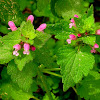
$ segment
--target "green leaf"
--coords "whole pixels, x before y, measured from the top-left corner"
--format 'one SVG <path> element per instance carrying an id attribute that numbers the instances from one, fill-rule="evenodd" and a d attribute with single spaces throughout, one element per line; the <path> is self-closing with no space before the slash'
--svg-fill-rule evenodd
<path id="1" fill-rule="evenodd" d="M 52 14 L 50 6 L 50 1 L 52 0 L 44 0 L 40 1 L 42 0 L 37 0 L 37 8 L 34 12 L 33 10 L 34 15 L 39 16 L 37 17 L 42 17 L 43 16 L 51 18 L 52 16 L 52 18 L 56 17 Z"/>
<path id="2" fill-rule="evenodd" d="M 42 0 L 37 0 L 37 8 L 39 11 L 43 11 L 43 10 L 48 7 L 46 6 L 50 4 L 50 0 L 44 0 L 40 1 Z"/>
<path id="3" fill-rule="evenodd" d="M 25 91 L 29 91 L 29 88 L 30 90 L 32 83 L 33 85 L 33 81 L 32 77 L 35 77 L 37 73 L 37 66 L 32 62 L 27 63 L 24 67 L 22 71 L 19 71 L 19 70 L 13 60 L 8 64 L 7 68 L 7 72 L 10 76 L 11 74 L 11 78 L 13 82 L 18 84 L 20 88 L 24 90 Z"/>
<path id="4" fill-rule="evenodd" d="M 84 18 L 85 20 L 84 15 L 80 18 L 74 18 L 75 22 L 78 32 L 83 33 L 85 33 L 86 30 L 83 29 L 84 23 Z"/>
<path id="5" fill-rule="evenodd" d="M 7 34 L 9 35 L 6 35 L 1 38 L 0 37 L 0 42 L 4 45 L 10 48 L 11 49 L 13 49 L 13 46 L 19 43 L 20 43 L 21 39 L 21 34 L 19 30 L 14 31 Z"/>
<path id="6" fill-rule="evenodd" d="M 47 46 L 43 46 L 43 47 L 39 49 L 34 52 L 35 53 L 35 57 L 34 61 L 39 64 L 43 64 L 45 67 L 50 68 L 55 67 L 53 66 L 58 65 L 54 62 L 55 60 L 50 54 L 49 48 Z"/>
<path id="7" fill-rule="evenodd" d="M 47 34 L 36 30 L 36 35 L 37 35 L 35 39 L 34 40 L 34 46 L 37 48 L 41 48 L 51 36 L 50 34 Z"/>
<path id="8" fill-rule="evenodd" d="M 94 9 L 93 5 L 91 5 L 87 12 L 87 17 L 92 16 L 90 15 L 94 14 L 94 10 L 93 7 Z"/>
<path id="9" fill-rule="evenodd" d="M 48 93 L 46 93 L 43 98 L 42 100 L 49 100 L 49 98 L 47 94 Z M 56 99 L 56 97 L 51 91 L 51 94 L 54 100 Z"/>
<path id="10" fill-rule="evenodd" d="M 91 69 L 93 68 L 94 60 L 94 56 L 90 53 L 84 52 L 81 50 L 82 51 L 77 51 L 73 48 L 66 46 L 64 46 L 58 50 L 58 58 L 57 63 L 61 66 L 62 82 L 64 83 L 63 88 L 65 92 L 69 87 L 71 87 L 75 85 L 75 83 L 77 83 L 82 79 L 83 75 L 86 76 L 87 76 L 90 70 Z"/>
<path id="11" fill-rule="evenodd" d="M 15 63 L 20 71 L 22 71 L 25 65 L 34 59 L 34 55 L 35 56 L 33 51 L 30 51 L 29 55 L 24 54 L 26 55 L 24 55 L 22 50 L 19 51 L 19 56 L 15 57 L 14 62 L 15 60 Z"/>
<path id="12" fill-rule="evenodd" d="M 77 0 L 77 2 L 74 0 L 69 1 L 71 0 L 57 0 L 56 4 L 55 5 L 55 10 L 59 17 L 60 16 L 61 16 L 66 20 L 70 18 L 73 18 L 76 13 L 78 16 L 82 16 L 80 15 L 84 12 L 83 3 L 82 5 L 82 0 Z M 81 8 L 81 9 L 80 10 L 80 8 Z"/>
<path id="13" fill-rule="evenodd" d="M 52 34 L 56 36 L 54 37 L 61 40 L 65 40 L 68 39 L 70 34 L 74 34 L 74 30 L 71 28 L 69 28 L 69 25 L 70 21 L 69 23 L 65 21 L 62 20 L 60 23 L 52 24 L 47 24 L 47 28 L 45 30 L 46 32 Z"/>
<path id="14" fill-rule="evenodd" d="M 63 34 L 61 33 L 64 32 L 62 33 L 66 32 L 64 33 L 69 32 L 75 32 L 71 29 L 73 28 L 69 28 L 69 23 L 71 23 L 63 20 L 62 19 L 59 23 L 51 24 L 47 24 L 47 26 L 45 30 L 45 32 L 55 35 Z"/>
<path id="15" fill-rule="evenodd" d="M 23 11 L 27 6 L 28 4 L 32 5 L 31 4 L 28 0 L 24 0 L 24 2 L 21 0 L 16 0 L 18 3 L 20 7 L 20 10 Z"/>
<path id="16" fill-rule="evenodd" d="M 33 45 L 34 41 L 35 40 L 28 39 L 23 36 L 21 36 L 21 38 L 22 42 L 29 43 L 27 44 Z"/>
<path id="17" fill-rule="evenodd" d="M 30 19 L 29 21 L 25 22 L 22 22 L 20 29 L 23 36 L 30 39 L 34 39 L 36 36 L 35 32 L 34 27 L 31 23 Z"/>
<path id="18" fill-rule="evenodd" d="M 21 39 L 19 38 L 21 38 L 21 34 L 20 31 L 16 30 L 18 31 L 14 31 L 7 34 L 9 35 L 5 35 L 4 37 L 0 38 L 0 46 L 1 44 L 0 55 L 1 55 L 0 58 L 0 64 L 8 63 L 9 61 L 13 59 L 13 54 L 12 56 L 13 50 L 13 46 L 19 43 L 20 43 Z M 2 47 L 2 45 L 3 45 L 3 46 Z"/>
<path id="19" fill-rule="evenodd" d="M 55 11 L 55 5 L 57 1 L 58 0 L 51 0 L 51 10 L 53 14 L 53 15 L 57 16 L 57 13 Z"/>
<path id="20" fill-rule="evenodd" d="M 85 36 L 87 37 L 82 37 L 82 38 L 83 43 L 90 44 L 88 45 L 94 46 L 94 45 L 96 42 L 96 37 L 94 36 Z"/>
<path id="21" fill-rule="evenodd" d="M 29 100 L 32 96 L 32 91 L 31 91 L 27 92 L 29 91 L 26 92 L 20 89 L 17 84 L 14 84 L 11 80 L 10 75 L 7 74 L 7 67 L 4 67 L 1 73 L 2 79 L 1 81 L 0 79 L 0 95 L 2 99 L 3 100 Z"/>
<path id="22" fill-rule="evenodd" d="M 83 29 L 88 30 L 86 31 L 90 31 L 93 30 L 94 26 L 94 19 L 93 14 L 84 20 L 84 24 Z"/>
<path id="23" fill-rule="evenodd" d="M 7 27 L 5 26 L 0 24 L 0 32 L 4 34 L 8 34 L 9 31 Z"/>
<path id="24" fill-rule="evenodd" d="M 8 24 L 9 21 L 13 21 L 18 27 L 23 20 L 24 19 L 22 14 L 19 10 L 19 6 L 17 2 L 15 1 L 17 0 L 0 0 L 0 18 L 2 22 Z"/>
<path id="25" fill-rule="evenodd" d="M 1 47 L 0 48 L 0 64 L 4 64 L 9 62 L 9 61 L 13 59 L 13 57 L 12 52 L 13 52 L 9 47 L 5 46 Z"/>
<path id="26" fill-rule="evenodd" d="M 10 75 L 7 74 L 7 67 L 3 67 L 3 69 L 1 73 L 1 76 L 2 80 L 3 80 L 6 81 L 4 80 L 9 81 L 10 79 Z M 1 84 L 0 83 L 0 85 L 1 85 Z"/>
<path id="27" fill-rule="evenodd" d="M 99 96 L 100 92 L 100 74 L 98 72 L 92 71 L 91 71 L 88 76 L 83 79 L 80 85 L 77 90 L 77 91 L 81 98 L 83 98 L 83 96 L 86 100 L 90 99 L 88 100 L 100 100 L 100 94 Z"/>
<path id="28" fill-rule="evenodd" d="M 1 85 L 0 86 L 0 95 L 2 96 L 2 100 L 28 100 L 32 97 L 32 93 L 23 92 L 23 91 L 19 89 L 19 90 L 15 87 L 13 87 L 13 83 L 9 82 L 10 83 L 4 83 Z"/>

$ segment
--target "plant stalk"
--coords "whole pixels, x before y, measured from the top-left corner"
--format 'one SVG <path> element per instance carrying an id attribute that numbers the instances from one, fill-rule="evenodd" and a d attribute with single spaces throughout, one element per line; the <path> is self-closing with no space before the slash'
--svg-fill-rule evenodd
<path id="1" fill-rule="evenodd" d="M 62 76 L 53 72 L 48 71 L 46 70 L 42 70 L 42 72 L 52 75 L 56 76 L 61 78 Z"/>
<path id="2" fill-rule="evenodd" d="M 47 94 L 49 98 L 49 100 L 53 100 L 53 98 L 51 94 L 50 90 L 48 86 L 48 84 L 46 80 L 46 78 L 40 70 L 38 67 L 38 74 L 41 80 L 41 82 L 42 82 L 46 92 L 47 92 Z"/>

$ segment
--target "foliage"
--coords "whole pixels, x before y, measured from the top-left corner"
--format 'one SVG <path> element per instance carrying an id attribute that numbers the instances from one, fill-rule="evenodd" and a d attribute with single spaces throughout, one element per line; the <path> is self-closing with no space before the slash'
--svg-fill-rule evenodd
<path id="1" fill-rule="evenodd" d="M 0 65 L 0 75 L 1 73 L 0 82 L 0 98 L 3 100 L 28 100 L 32 99 L 37 100 L 78 100 L 82 100 L 83 97 L 86 100 L 100 100 L 100 85 L 99 87 L 100 79 L 100 65 L 99 67 L 100 61 L 99 57 L 100 55 L 100 23 L 95 23 L 94 12 L 94 8 L 93 4 L 94 0 L 76 0 L 78 1 L 72 0 L 23 0 L 7 0 L 1 0 L 0 3 Z M 12 24 L 8 24 L 9 20 Z M 7 24 L 10 26 L 8 28 Z"/>

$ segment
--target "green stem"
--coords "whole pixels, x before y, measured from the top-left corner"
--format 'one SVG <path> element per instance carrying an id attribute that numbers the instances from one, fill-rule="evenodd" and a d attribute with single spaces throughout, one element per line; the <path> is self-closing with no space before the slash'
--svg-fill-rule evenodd
<path id="1" fill-rule="evenodd" d="M 78 100 L 81 100 L 80 96 L 78 94 Z"/>
<path id="2" fill-rule="evenodd" d="M 35 99 L 36 100 L 41 100 L 33 96 L 31 98 Z"/>
<path id="3" fill-rule="evenodd" d="M 42 70 L 42 72 L 52 75 L 56 76 L 61 78 L 62 76 L 53 72 L 48 71 L 44 70 Z"/>
<path id="4" fill-rule="evenodd" d="M 76 94 L 77 94 L 77 91 L 75 87 L 72 87 Z"/>
<path id="5" fill-rule="evenodd" d="M 54 71 L 60 71 L 62 69 L 58 68 L 52 68 L 50 69 L 45 69 L 43 70 Z"/>
<path id="6" fill-rule="evenodd" d="M 49 100 L 53 100 L 50 90 L 48 86 L 49 86 L 46 80 L 46 78 L 40 70 L 38 67 L 38 74 L 41 80 L 41 82 L 42 82 L 46 92 L 47 92 L 47 94 L 49 98 Z"/>
<path id="7" fill-rule="evenodd" d="M 78 98 L 78 100 L 81 100 L 80 95 L 77 94 Z M 76 84 L 76 88 L 80 87 L 79 86 L 79 84 Z"/>

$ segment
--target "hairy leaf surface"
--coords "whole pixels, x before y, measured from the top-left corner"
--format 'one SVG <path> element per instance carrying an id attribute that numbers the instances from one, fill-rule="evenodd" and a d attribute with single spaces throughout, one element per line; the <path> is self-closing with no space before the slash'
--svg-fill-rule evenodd
<path id="1" fill-rule="evenodd" d="M 78 89 L 77 90 L 79 95 L 83 98 L 83 96 L 86 100 L 90 99 L 88 100 L 100 100 L 100 94 L 99 96 L 100 92 L 100 74 L 98 72 L 92 71 L 91 71 L 88 76 L 83 79 Z"/>
<path id="2" fill-rule="evenodd" d="M 26 91 L 28 91 L 31 86 L 31 85 L 33 82 L 32 77 L 35 77 L 37 73 L 37 67 L 34 63 L 30 62 L 31 63 L 26 64 L 22 71 L 19 71 L 16 65 L 13 60 L 8 64 L 7 68 L 7 72 L 10 76 L 11 74 L 11 78 L 13 82 L 18 84 L 20 88 Z"/>
<path id="3" fill-rule="evenodd" d="M 65 92 L 69 87 L 75 86 L 73 85 L 76 83 L 77 83 L 82 79 L 83 75 L 86 76 L 87 76 L 90 70 L 91 69 L 93 68 L 94 60 L 94 56 L 90 53 L 83 52 L 82 50 L 80 51 L 76 51 L 74 48 L 66 46 L 64 46 L 58 50 L 58 59 L 57 63 L 61 66 L 62 82 L 64 83 L 63 88 Z"/>

